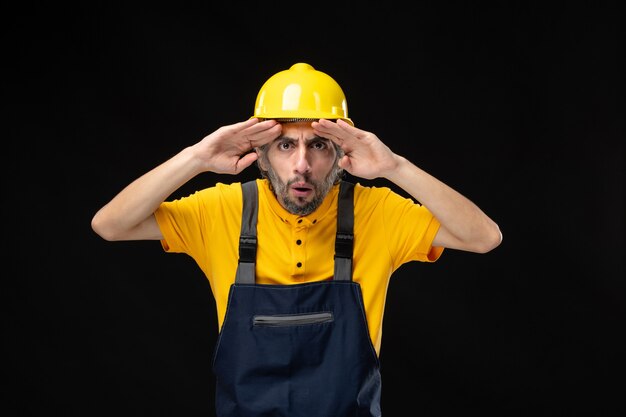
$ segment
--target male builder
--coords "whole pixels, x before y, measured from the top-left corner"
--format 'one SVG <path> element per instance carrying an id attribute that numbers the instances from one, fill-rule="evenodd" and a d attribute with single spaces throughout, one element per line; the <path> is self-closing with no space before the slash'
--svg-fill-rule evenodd
<path id="1" fill-rule="evenodd" d="M 435 262 L 446 248 L 483 254 L 499 246 L 502 238 L 498 225 L 470 200 L 393 151 L 373 133 L 359 129 L 348 116 L 347 101 L 335 79 L 305 63 L 298 63 L 270 77 L 259 90 L 252 118 L 219 128 L 129 184 L 93 216 L 92 229 L 106 240 L 159 240 L 165 251 L 190 255 L 197 263 L 209 281 L 216 303 L 219 332 L 213 363 L 216 380 L 216 408 L 218 416 L 305 416 L 309 417 L 380 416 L 380 375 L 378 366 L 386 292 L 393 272 L 409 261 Z M 178 200 L 165 200 L 187 181 L 204 172 L 237 175 L 256 161 L 263 178 L 247 182 L 219 183 Z M 342 180 L 343 171 L 364 179 L 385 178 L 413 198 L 402 196 L 385 187 L 371 187 Z"/>

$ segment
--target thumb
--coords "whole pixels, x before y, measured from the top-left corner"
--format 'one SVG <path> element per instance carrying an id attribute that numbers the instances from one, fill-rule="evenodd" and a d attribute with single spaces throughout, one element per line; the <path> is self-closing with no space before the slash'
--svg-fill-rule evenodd
<path id="1" fill-rule="evenodd" d="M 251 152 L 241 157 L 237 163 L 236 173 L 239 173 L 249 166 L 255 161 L 257 160 L 258 156 L 256 152 Z"/>
<path id="2" fill-rule="evenodd" d="M 344 155 L 344 156 L 340 158 L 338 162 L 338 166 L 342 169 L 349 171 L 351 167 L 351 165 L 350 158 L 346 155 Z"/>

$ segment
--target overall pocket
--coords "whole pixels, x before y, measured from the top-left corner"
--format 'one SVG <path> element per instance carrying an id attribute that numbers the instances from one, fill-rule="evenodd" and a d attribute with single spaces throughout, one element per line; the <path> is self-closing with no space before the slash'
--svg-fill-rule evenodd
<path id="1" fill-rule="evenodd" d="M 319 312 L 317 313 L 285 314 L 286 315 L 257 315 L 253 316 L 253 325 L 256 326 L 278 327 L 289 326 L 295 326 L 315 324 L 330 322 L 334 321 L 333 312 Z"/>

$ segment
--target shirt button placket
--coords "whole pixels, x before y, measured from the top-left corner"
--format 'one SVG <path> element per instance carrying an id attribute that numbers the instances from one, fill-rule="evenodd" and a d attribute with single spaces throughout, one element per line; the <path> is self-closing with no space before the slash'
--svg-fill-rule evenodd
<path id="1" fill-rule="evenodd" d="M 294 252 L 294 271 L 295 275 L 299 275 L 304 274 L 305 270 L 305 257 L 304 240 L 306 233 L 307 229 L 304 225 L 302 227 L 303 219 L 297 219 L 297 225 L 294 231 L 294 242 L 295 244 L 293 254 Z"/>

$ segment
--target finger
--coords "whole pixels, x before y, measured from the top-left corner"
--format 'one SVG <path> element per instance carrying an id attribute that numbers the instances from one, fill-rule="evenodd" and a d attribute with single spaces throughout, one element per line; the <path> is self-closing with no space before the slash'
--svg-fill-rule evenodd
<path id="1" fill-rule="evenodd" d="M 232 125 L 226 127 L 230 134 L 237 135 L 237 134 L 250 135 L 269 129 L 270 129 L 279 123 L 275 120 L 269 120 L 261 121 L 257 118 L 253 118 L 242 122 L 236 123 Z"/>
<path id="2" fill-rule="evenodd" d="M 267 120 L 259 122 L 257 118 L 250 120 L 257 120 L 257 123 L 247 123 L 250 121 L 243 122 L 241 123 L 246 123 L 246 127 L 243 129 L 239 129 L 238 132 L 245 132 L 246 134 L 250 134 L 264 131 L 270 129 L 279 123 L 275 120 Z"/>
<path id="3" fill-rule="evenodd" d="M 339 129 L 353 137 L 358 140 L 366 137 L 369 132 L 363 130 L 355 127 L 348 123 L 343 120 L 339 119 L 336 124 Z"/>
<path id="4" fill-rule="evenodd" d="M 317 135 L 328 139 L 340 146 L 342 146 L 344 142 L 344 138 L 340 136 L 342 133 L 341 129 L 338 128 L 335 123 L 321 118 L 319 122 L 313 122 L 312 125 L 314 131 Z"/>
<path id="5" fill-rule="evenodd" d="M 259 124 L 259 119 L 257 118 L 252 118 L 250 119 L 236 123 L 232 125 L 231 126 L 235 132 L 240 132 L 248 128 L 257 124 Z"/>
<path id="6" fill-rule="evenodd" d="M 345 146 L 345 142 L 343 138 L 335 136 L 335 135 L 314 129 L 314 133 L 318 136 L 328 139 L 332 142 L 338 146 L 342 148 Z"/>
<path id="7" fill-rule="evenodd" d="M 274 120 L 275 124 L 266 125 L 263 130 L 255 132 L 252 134 L 246 136 L 249 142 L 252 147 L 257 147 L 271 142 L 280 136 L 282 129 L 282 125 L 275 121 Z"/>
<path id="8" fill-rule="evenodd" d="M 356 131 L 360 129 L 358 129 L 345 121 L 341 119 L 338 119 L 336 125 L 341 128 L 350 131 Z"/>
<path id="9" fill-rule="evenodd" d="M 321 120 L 322 129 L 326 129 L 334 134 L 335 136 L 344 138 L 345 139 L 358 139 L 368 132 L 366 132 L 351 125 L 343 120 L 339 119 L 335 122 L 331 122 L 327 120 Z"/>
<path id="10" fill-rule="evenodd" d="M 259 123 L 257 119 L 250 119 L 244 121 L 228 125 L 222 126 L 213 133 L 218 134 L 216 135 L 231 137 L 239 134 L 247 129 L 251 129 L 251 128 Z"/>
<path id="11" fill-rule="evenodd" d="M 237 163 L 236 172 L 237 173 L 239 173 L 249 166 L 257 160 L 258 156 L 256 152 L 250 152 L 241 157 Z"/>
<path id="12" fill-rule="evenodd" d="M 317 122 L 313 123 L 314 127 L 316 127 L 320 130 L 324 132 L 330 133 L 335 132 L 336 135 L 337 133 L 341 132 L 341 130 L 338 125 L 334 122 L 326 119 L 321 119 Z"/>

